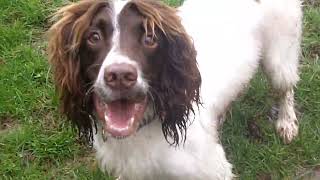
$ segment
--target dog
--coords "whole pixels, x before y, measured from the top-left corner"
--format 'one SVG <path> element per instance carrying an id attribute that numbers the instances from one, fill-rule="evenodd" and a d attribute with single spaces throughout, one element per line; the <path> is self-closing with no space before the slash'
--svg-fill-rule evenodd
<path id="1" fill-rule="evenodd" d="M 294 109 L 294 88 L 300 78 L 298 73 L 302 17 L 301 4 L 300 0 L 206 0 L 202 1 L 188 0 L 181 6 L 175 9 L 155 0 L 128 0 L 124 1 L 98 0 L 83 0 L 61 8 L 54 16 L 56 21 L 49 30 L 49 60 L 52 66 L 56 86 L 59 93 L 62 113 L 78 128 L 80 135 L 93 142 L 100 168 L 121 179 L 145 180 L 156 179 L 162 180 L 179 179 L 183 180 L 226 179 L 233 179 L 232 168 L 219 141 L 217 129 L 219 120 L 232 102 L 246 86 L 261 64 L 277 96 L 279 107 L 279 117 L 275 124 L 276 130 L 285 143 L 289 143 L 298 135 L 298 123 Z"/>

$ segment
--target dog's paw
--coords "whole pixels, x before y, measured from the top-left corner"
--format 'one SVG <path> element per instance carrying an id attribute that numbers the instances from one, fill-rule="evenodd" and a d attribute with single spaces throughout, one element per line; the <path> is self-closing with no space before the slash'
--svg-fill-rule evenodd
<path id="1" fill-rule="evenodd" d="M 282 139 L 285 144 L 287 144 L 291 143 L 294 138 L 298 135 L 298 131 L 299 127 L 298 126 L 298 122 L 296 118 L 292 119 L 278 119 L 276 123 L 276 129 L 278 134 Z"/>

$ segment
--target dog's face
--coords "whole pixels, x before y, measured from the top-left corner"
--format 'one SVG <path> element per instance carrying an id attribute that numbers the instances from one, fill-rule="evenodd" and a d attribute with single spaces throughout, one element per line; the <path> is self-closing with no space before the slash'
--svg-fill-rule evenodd
<path id="1" fill-rule="evenodd" d="M 91 1 L 87 0 L 65 7 L 57 13 L 63 17 L 50 29 L 49 51 L 50 61 L 54 67 L 55 81 L 61 96 L 62 110 L 77 126 L 82 134 L 92 135 L 92 122 L 90 117 L 97 119 L 108 136 L 123 138 L 134 134 L 142 124 L 142 121 L 149 121 L 153 119 L 159 119 L 162 123 L 162 128 L 165 138 L 169 137 L 173 139 L 172 143 L 177 144 L 184 138 L 189 114 L 194 111 L 192 103 L 200 104 L 199 91 L 201 80 L 196 61 L 196 54 L 192 43 L 185 31 L 174 9 L 166 6 L 157 1 L 135 0 L 127 2 L 119 1 L 115 4 L 107 1 Z"/>

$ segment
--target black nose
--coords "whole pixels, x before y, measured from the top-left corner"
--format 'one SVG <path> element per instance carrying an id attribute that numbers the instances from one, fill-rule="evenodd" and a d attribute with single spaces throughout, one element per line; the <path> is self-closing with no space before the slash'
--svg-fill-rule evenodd
<path id="1" fill-rule="evenodd" d="M 111 88 L 120 90 L 122 89 L 126 89 L 130 88 L 136 84 L 137 80 L 137 69 L 132 65 L 125 63 L 121 63 L 117 64 L 114 64 L 110 65 L 105 69 L 105 73 L 104 78 L 107 86 L 108 86 Z"/>

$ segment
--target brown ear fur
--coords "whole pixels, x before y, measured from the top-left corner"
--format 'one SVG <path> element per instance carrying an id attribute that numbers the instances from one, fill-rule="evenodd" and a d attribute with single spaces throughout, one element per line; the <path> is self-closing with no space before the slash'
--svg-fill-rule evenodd
<path id="1" fill-rule="evenodd" d="M 165 41 L 160 50 L 163 55 L 163 66 L 158 80 L 151 82 L 151 91 L 154 101 L 156 113 L 162 121 L 162 128 L 164 135 L 168 142 L 174 145 L 177 145 L 185 140 L 188 123 L 190 123 L 190 113 L 194 113 L 193 104 L 194 103 L 198 105 L 201 104 L 199 92 L 200 92 L 201 78 L 197 65 L 195 48 L 191 39 L 186 32 L 179 18 L 176 14 L 176 10 L 157 1 L 141 0 L 133 0 L 132 2 L 137 10 L 144 16 L 145 28 L 149 27 L 153 33 L 158 32 L 164 37 Z M 171 143 L 168 137 L 172 138 Z"/>
<path id="2" fill-rule="evenodd" d="M 60 106 L 62 113 L 66 115 L 77 127 L 81 135 L 89 139 L 92 139 L 92 121 L 89 112 L 91 112 L 85 101 L 86 93 L 89 89 L 88 85 L 86 85 L 80 71 L 80 63 L 79 50 L 84 33 L 90 25 L 92 19 L 97 11 L 102 7 L 107 6 L 107 1 L 84 0 L 80 2 L 68 5 L 60 9 L 53 17 L 58 21 L 49 29 L 48 33 L 49 41 L 48 46 L 49 62 L 52 64 L 55 83 L 60 99 Z"/>

